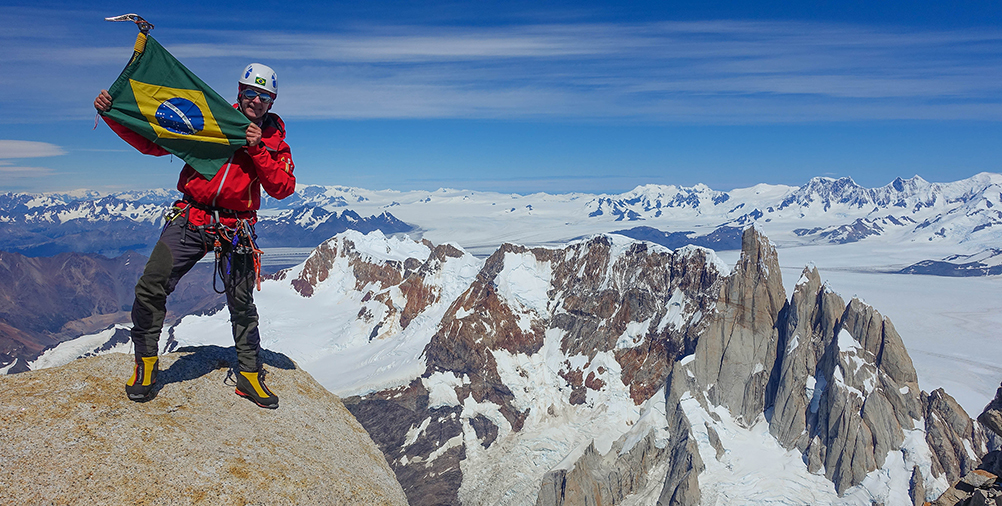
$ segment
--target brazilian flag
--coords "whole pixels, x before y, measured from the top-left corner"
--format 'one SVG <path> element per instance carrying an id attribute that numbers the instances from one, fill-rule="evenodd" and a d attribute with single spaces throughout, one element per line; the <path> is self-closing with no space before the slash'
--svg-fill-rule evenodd
<path id="1" fill-rule="evenodd" d="M 137 39 L 133 57 L 109 90 L 113 103 L 111 110 L 103 114 L 134 131 L 182 159 L 207 179 L 211 179 L 236 150 L 246 144 L 246 129 L 251 123 L 246 117 L 179 62 L 151 36 L 141 33 Z"/>

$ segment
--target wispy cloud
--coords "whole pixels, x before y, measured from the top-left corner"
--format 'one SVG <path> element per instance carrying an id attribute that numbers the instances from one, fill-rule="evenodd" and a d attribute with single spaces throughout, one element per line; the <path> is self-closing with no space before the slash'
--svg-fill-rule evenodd
<path id="1" fill-rule="evenodd" d="M 9 162 L 5 160 L 0 160 L 0 175 L 7 179 L 26 179 L 53 176 L 55 174 L 55 170 L 49 168 L 24 166 L 13 165 Z"/>
<path id="2" fill-rule="evenodd" d="M 284 67 L 281 109 L 293 116 L 322 118 L 409 117 L 552 117 L 633 118 L 658 121 L 734 122 L 835 121 L 858 119 L 1002 119 L 998 105 L 1002 100 L 1002 31 L 962 32 L 929 32 L 879 30 L 854 26 L 780 22 L 715 21 L 680 23 L 536 25 L 493 28 L 380 27 L 335 35 L 291 33 L 202 33 L 200 39 L 230 40 L 228 44 L 177 46 L 171 49 L 189 59 L 224 56 L 269 59 Z"/>
<path id="3" fill-rule="evenodd" d="M 53 169 L 41 167 L 23 166 L 14 162 L 13 160 L 32 158 L 42 158 L 63 155 L 67 153 L 60 147 L 49 143 L 41 142 L 17 140 L 0 140 L 0 175 L 7 180 L 18 180 L 51 176 L 56 173 Z"/>
<path id="4" fill-rule="evenodd" d="M 282 31 L 174 30 L 162 33 L 161 43 L 210 83 L 232 83 L 234 70 L 251 60 L 269 63 L 279 71 L 281 94 L 275 110 L 286 116 L 305 118 L 591 118 L 599 120 L 752 124 L 782 122 L 917 119 L 1002 121 L 1002 30 L 935 31 L 802 22 L 701 21 L 697 22 L 532 24 L 497 26 L 358 26 L 332 33 Z M 111 82 L 129 52 L 104 43 L 85 48 L 56 36 L 24 42 L 30 30 L 0 30 L 0 43 L 15 50 L 0 54 L 0 61 L 28 78 L 14 86 L 12 96 L 36 97 L 40 105 L 0 104 L 19 115 L 53 118 L 66 113 L 82 116 L 101 80 Z M 66 82 L 66 71 L 82 78 Z"/>
<path id="5" fill-rule="evenodd" d="M 4 160 L 58 156 L 67 154 L 62 148 L 53 144 L 42 142 L 18 140 L 0 140 L 0 165 L 2 165 Z"/>

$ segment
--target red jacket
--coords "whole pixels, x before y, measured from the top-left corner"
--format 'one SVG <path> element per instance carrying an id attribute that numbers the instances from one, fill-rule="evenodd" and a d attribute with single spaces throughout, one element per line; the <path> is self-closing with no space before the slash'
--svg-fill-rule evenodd
<path id="1" fill-rule="evenodd" d="M 256 212 L 260 207 L 260 190 L 262 186 L 270 196 L 280 199 L 290 196 L 295 190 L 294 166 L 290 148 L 285 141 L 285 124 L 276 114 L 269 113 L 265 117 L 262 127 L 262 140 L 257 146 L 243 146 L 223 165 L 210 181 L 186 164 L 180 174 L 177 189 L 182 192 L 190 199 L 204 206 L 216 207 L 234 211 L 239 214 L 221 213 L 220 218 L 224 225 L 233 227 L 237 218 L 256 220 Z M 142 136 L 103 115 L 106 123 L 124 140 L 144 154 L 163 156 L 171 153 Z M 189 212 L 188 221 L 195 226 L 208 224 L 212 219 L 209 212 L 193 207 Z"/>

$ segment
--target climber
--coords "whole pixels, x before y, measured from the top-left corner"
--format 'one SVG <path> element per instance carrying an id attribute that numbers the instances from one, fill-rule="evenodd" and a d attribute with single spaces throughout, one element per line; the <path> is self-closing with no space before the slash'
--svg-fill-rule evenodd
<path id="1" fill-rule="evenodd" d="M 257 310 L 253 300 L 253 287 L 259 285 L 260 261 L 254 230 L 262 187 L 273 198 L 282 199 L 291 195 L 295 188 L 294 167 L 283 121 L 270 111 L 278 92 L 275 72 L 268 66 L 254 62 L 246 67 L 239 80 L 236 108 L 252 122 L 246 129 L 246 146 L 236 151 L 211 179 L 207 179 L 187 164 L 181 171 L 177 187 L 184 195 L 165 214 L 165 226 L 136 286 L 132 315 L 131 337 L 135 347 L 135 368 L 126 385 L 127 396 L 136 402 L 153 399 L 159 369 L 158 344 L 166 312 L 166 298 L 175 288 L 181 277 L 211 250 L 216 252 L 216 266 L 213 283 L 216 288 L 216 276 L 220 277 L 227 302 L 238 361 L 236 376 L 236 393 L 265 408 L 278 408 L 278 397 L 264 384 L 265 373 L 260 360 L 260 341 Z M 166 150 L 102 114 L 106 123 L 124 140 L 142 153 L 157 156 L 170 154 Z M 111 110 L 112 96 L 103 89 L 94 101 L 94 107 L 101 113 Z"/>

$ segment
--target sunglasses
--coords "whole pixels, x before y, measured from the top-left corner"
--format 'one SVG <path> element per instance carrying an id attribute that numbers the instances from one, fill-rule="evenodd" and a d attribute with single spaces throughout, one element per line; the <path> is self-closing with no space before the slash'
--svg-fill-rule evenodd
<path id="1" fill-rule="evenodd" d="M 274 97 L 270 93 L 264 92 L 258 92 L 254 90 L 250 89 L 246 89 L 240 92 L 240 97 L 247 100 L 252 101 L 256 98 L 259 98 L 262 103 L 267 104 L 274 102 Z"/>

